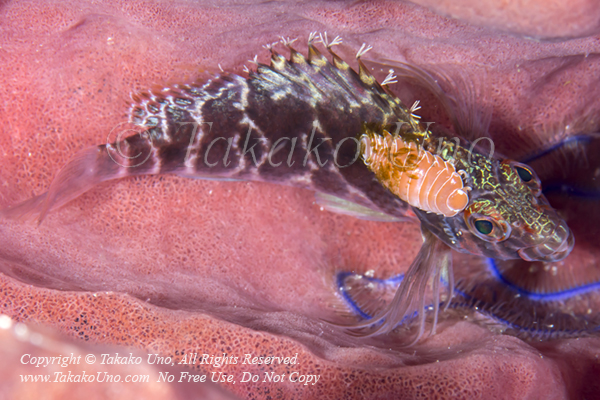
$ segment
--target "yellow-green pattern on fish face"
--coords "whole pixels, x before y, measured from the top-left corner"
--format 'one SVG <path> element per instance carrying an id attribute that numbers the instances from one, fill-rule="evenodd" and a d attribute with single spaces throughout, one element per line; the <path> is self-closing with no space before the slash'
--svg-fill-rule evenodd
<path id="1" fill-rule="evenodd" d="M 457 170 L 466 172 L 465 184 L 469 189 L 469 203 L 463 211 L 454 217 L 444 218 L 426 213 L 421 210 L 415 210 L 424 225 L 456 250 L 501 259 L 521 258 L 528 261 L 557 261 L 566 257 L 571 251 L 574 245 L 574 238 L 566 223 L 550 205 L 541 191 L 541 184 L 535 173 L 529 166 L 510 160 L 502 160 L 484 155 L 474 150 L 455 144 L 453 158 Z"/>

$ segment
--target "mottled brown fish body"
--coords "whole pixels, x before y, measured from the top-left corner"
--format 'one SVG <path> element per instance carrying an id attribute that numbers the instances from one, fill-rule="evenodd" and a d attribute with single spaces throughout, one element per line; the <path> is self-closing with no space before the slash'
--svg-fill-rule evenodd
<path id="1" fill-rule="evenodd" d="M 359 75 L 335 55 L 333 65 L 310 44 L 308 60 L 290 47 L 292 54 L 289 61 L 272 50 L 272 66 L 261 65 L 247 78 L 235 75 L 224 74 L 201 85 L 181 85 L 136 96 L 131 122 L 149 128 L 143 135 L 127 138 L 132 153 L 124 154 L 126 159 L 140 152 L 151 152 L 146 165 L 136 167 L 147 173 L 173 173 L 188 177 L 255 180 L 271 182 L 306 188 L 333 195 L 396 216 L 405 216 L 408 206 L 378 183 L 359 157 L 358 139 L 366 123 L 391 124 L 408 115 L 396 98 L 385 92 L 374 79 Z"/>
<path id="2" fill-rule="evenodd" d="M 379 183 L 360 158 L 358 140 L 365 124 L 374 123 L 384 125 L 402 122 L 404 131 L 421 131 L 419 125 L 397 98 L 386 92 L 368 72 L 359 60 L 360 72 L 356 73 L 332 51 L 333 65 L 309 42 L 309 55 L 307 59 L 288 45 L 291 55 L 289 61 L 271 49 L 271 66 L 258 64 L 257 69 L 246 78 L 231 74 L 223 74 L 207 81 L 176 85 L 133 95 L 130 122 L 138 127 L 139 133 L 132 135 L 129 128 L 116 142 L 80 152 L 60 171 L 48 192 L 10 210 L 7 214 L 13 216 L 38 214 L 40 222 L 49 211 L 66 203 L 102 181 L 135 175 L 170 173 L 193 178 L 225 180 L 256 180 L 307 188 L 346 200 L 393 217 L 404 217 L 410 207 Z"/>

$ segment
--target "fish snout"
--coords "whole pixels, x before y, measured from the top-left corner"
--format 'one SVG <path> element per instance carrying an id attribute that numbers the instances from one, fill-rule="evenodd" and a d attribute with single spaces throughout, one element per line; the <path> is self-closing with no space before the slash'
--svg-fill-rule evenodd
<path id="1" fill-rule="evenodd" d="M 560 225 L 557 226 L 552 234 L 543 242 L 537 245 L 531 247 L 519 249 L 518 253 L 521 258 L 526 261 L 543 261 L 550 262 L 559 261 L 567 257 L 573 249 L 575 242 L 573 234 L 567 225 L 563 220 Z"/>

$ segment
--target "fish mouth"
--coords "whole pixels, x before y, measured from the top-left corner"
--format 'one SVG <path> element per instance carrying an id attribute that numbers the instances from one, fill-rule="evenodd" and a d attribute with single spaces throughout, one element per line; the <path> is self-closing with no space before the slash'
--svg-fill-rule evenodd
<path id="1" fill-rule="evenodd" d="M 520 249 L 518 251 L 519 256 L 526 261 L 541 261 L 552 262 L 562 260 L 568 256 L 574 247 L 575 241 L 573 234 L 564 221 L 563 223 L 556 228 L 548 240 L 538 245 L 532 247 Z"/>

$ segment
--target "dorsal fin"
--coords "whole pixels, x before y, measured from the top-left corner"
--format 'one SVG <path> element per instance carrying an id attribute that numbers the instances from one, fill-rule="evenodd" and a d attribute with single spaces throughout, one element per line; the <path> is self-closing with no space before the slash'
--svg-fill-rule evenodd
<path id="1" fill-rule="evenodd" d="M 343 72 L 346 72 L 351 67 L 333 51 L 332 47 L 342 43 L 342 39 L 340 36 L 336 36 L 330 43 L 327 37 L 327 31 L 323 35 L 320 34 L 320 38 L 321 42 L 325 45 L 328 51 L 332 57 L 333 63 L 334 66 Z"/>
<path id="2" fill-rule="evenodd" d="M 346 71 L 350 68 L 349 64 L 348 64 L 342 59 L 330 48 L 329 47 L 329 52 L 332 56 L 334 66 L 340 70 L 345 72 Z"/>
<path id="3" fill-rule="evenodd" d="M 315 47 L 313 43 L 316 38 L 316 32 L 310 34 L 308 42 L 308 60 L 311 65 L 318 67 L 322 67 L 328 64 L 329 62 L 323 54 Z"/>
<path id="4" fill-rule="evenodd" d="M 478 107 L 479 103 L 477 99 L 481 96 L 481 89 L 472 78 L 466 77 L 463 71 L 452 66 L 446 66 L 451 75 L 447 73 L 440 67 L 434 69 L 414 66 L 403 62 L 386 59 L 382 61 L 369 61 L 369 63 L 393 68 L 398 78 L 414 82 L 418 86 L 430 92 L 441 104 L 452 123 L 457 134 L 462 137 L 471 141 L 487 133 L 491 119 L 491 110 L 482 110 Z"/>
<path id="5" fill-rule="evenodd" d="M 329 62 L 326 58 L 319 50 L 315 48 L 313 44 L 311 44 L 313 43 L 309 44 L 308 53 L 308 60 L 311 65 L 319 67 L 322 67 L 329 63 Z"/>
<path id="6" fill-rule="evenodd" d="M 372 86 L 379 83 L 377 81 L 373 76 L 368 69 L 364 64 L 361 59 L 362 56 L 372 49 L 372 46 L 367 46 L 364 42 L 363 44 L 357 53 L 356 58 L 358 62 L 359 68 L 359 77 L 363 83 L 368 84 L 366 85 Z"/>
<path id="7" fill-rule="evenodd" d="M 293 48 L 292 45 L 297 39 L 293 39 L 281 37 L 281 38 L 280 42 L 286 47 L 287 47 L 290 52 L 290 56 L 289 63 L 294 64 L 306 64 L 307 62 L 306 57 Z"/>
<path id="8" fill-rule="evenodd" d="M 294 64 L 306 64 L 307 62 L 306 58 L 292 47 L 291 48 L 291 45 L 287 46 L 290 51 L 290 62 Z"/>
<path id="9" fill-rule="evenodd" d="M 274 69 L 279 71 L 284 70 L 287 63 L 287 61 L 284 56 L 283 56 L 278 53 L 272 48 L 270 49 L 271 55 L 271 65 Z"/>

